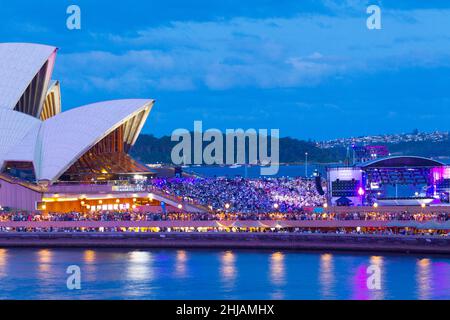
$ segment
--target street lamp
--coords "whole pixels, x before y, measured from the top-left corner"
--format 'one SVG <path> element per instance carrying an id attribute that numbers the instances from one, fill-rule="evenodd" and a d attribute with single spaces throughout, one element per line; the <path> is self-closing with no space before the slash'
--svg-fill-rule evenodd
<path id="1" fill-rule="evenodd" d="M 308 152 L 305 152 L 305 176 L 307 179 L 308 175 L 308 168 L 307 170 L 308 164 Z"/>

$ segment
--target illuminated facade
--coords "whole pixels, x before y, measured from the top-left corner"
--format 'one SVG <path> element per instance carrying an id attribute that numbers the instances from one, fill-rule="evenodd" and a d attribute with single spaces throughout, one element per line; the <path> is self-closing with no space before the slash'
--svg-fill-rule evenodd
<path id="1" fill-rule="evenodd" d="M 424 206 L 433 204 L 450 203 L 450 167 L 438 161 L 416 156 L 393 156 L 363 163 L 349 167 L 331 167 L 327 169 L 328 193 L 328 202 L 333 206 L 343 206 L 352 205 L 356 206 L 369 205 L 376 207 L 402 205 L 408 206 L 419 205 Z"/>

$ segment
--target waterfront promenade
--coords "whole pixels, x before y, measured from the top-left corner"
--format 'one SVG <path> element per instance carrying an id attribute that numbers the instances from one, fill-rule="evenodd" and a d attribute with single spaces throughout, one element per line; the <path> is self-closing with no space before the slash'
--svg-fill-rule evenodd
<path id="1" fill-rule="evenodd" d="M 441 236 L 374 235 L 368 234 L 317 234 L 258 232 L 247 233 L 231 232 L 160 232 L 156 233 L 120 232 L 80 232 L 76 233 L 66 232 L 49 233 L 45 232 L 36 232 L 30 233 L 20 232 L 0 233 L 0 247 L 53 247 L 94 248 L 98 247 L 115 248 L 188 248 L 257 249 L 319 250 L 337 251 L 384 252 L 401 253 L 450 254 L 450 238 Z"/>
<path id="2" fill-rule="evenodd" d="M 450 221 L 442 220 L 440 216 L 430 221 L 428 216 L 389 216 L 344 215 L 343 220 L 299 220 L 186 220 L 182 219 L 170 220 L 146 220 L 150 218 L 164 218 L 159 216 L 132 216 L 141 220 L 120 220 L 120 216 L 105 220 L 99 220 L 102 216 L 90 217 L 96 219 L 80 220 L 74 216 L 72 220 L 59 220 L 62 216 L 48 216 L 52 219 L 38 221 L 26 216 L 18 220 L 14 219 L 0 221 L 0 247 L 127 247 L 136 248 L 159 247 L 196 248 L 226 248 L 321 250 L 334 250 L 429 253 L 450 254 L 450 238 L 447 233 L 450 228 Z M 400 220 L 391 218 L 403 218 L 414 218 L 415 219 Z M 356 220 L 344 220 L 350 217 Z"/>
<path id="3" fill-rule="evenodd" d="M 388 228 L 392 229 L 399 228 L 410 228 L 418 230 L 450 230 L 450 221 L 439 221 L 391 220 L 165 220 L 161 221 L 141 220 L 118 220 L 96 221 L 92 220 L 66 221 L 30 221 L 0 221 L 0 230 L 5 228 L 56 229 L 77 229 L 122 228 L 197 228 L 213 229 L 220 228 L 228 229 L 232 228 L 251 229 L 259 228 L 262 229 L 311 228 L 318 229 L 357 228 Z"/>

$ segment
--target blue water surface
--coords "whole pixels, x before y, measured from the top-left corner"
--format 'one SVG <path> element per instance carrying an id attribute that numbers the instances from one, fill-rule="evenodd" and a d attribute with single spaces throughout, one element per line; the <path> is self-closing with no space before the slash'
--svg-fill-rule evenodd
<path id="1" fill-rule="evenodd" d="M 188 168 L 184 168 L 183 170 L 188 173 L 192 173 L 204 177 L 225 177 L 232 178 L 237 176 L 250 178 L 271 177 L 311 177 L 316 170 L 323 176 L 326 176 L 326 165 L 318 164 L 309 164 L 308 166 L 302 165 L 280 165 L 276 174 L 269 176 L 262 175 L 261 166 L 240 166 L 236 167 L 224 166 L 192 166 Z"/>
<path id="2" fill-rule="evenodd" d="M 307 253 L 287 251 L 243 251 L 154 249 L 148 250 L 105 249 L 0 249 L 0 299 L 450 299 L 450 257 L 399 255 L 379 255 L 344 253 Z M 67 268 L 71 265 L 78 265 L 81 271 L 81 290 L 71 290 L 67 288 Z M 379 267 L 381 278 L 381 289 L 369 289 L 367 285 L 368 274 L 367 269 L 371 264 Z"/>

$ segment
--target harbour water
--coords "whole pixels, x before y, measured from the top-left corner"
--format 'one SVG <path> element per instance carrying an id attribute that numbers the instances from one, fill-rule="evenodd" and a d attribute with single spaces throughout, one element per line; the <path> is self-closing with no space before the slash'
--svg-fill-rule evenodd
<path id="1" fill-rule="evenodd" d="M 287 251 L 242 251 L 157 249 L 153 250 L 102 249 L 0 249 L 0 299 L 450 299 L 450 257 L 399 255 L 378 255 L 347 253 L 306 253 Z M 81 271 L 81 290 L 68 290 L 66 269 L 72 265 L 79 266 Z M 379 267 L 381 278 L 380 289 L 369 289 L 367 285 L 367 269 L 371 264 Z"/>
<path id="2" fill-rule="evenodd" d="M 259 178 L 264 176 L 261 176 L 261 166 L 239 166 L 235 167 L 231 166 L 192 166 L 192 167 L 182 169 L 186 172 L 195 174 L 204 177 L 227 177 L 232 178 L 238 176 L 250 178 Z M 322 176 L 326 176 L 326 165 L 322 164 L 310 164 L 308 165 L 280 165 L 277 174 L 272 176 L 265 176 L 266 177 L 300 177 L 311 176 L 316 169 Z"/>

